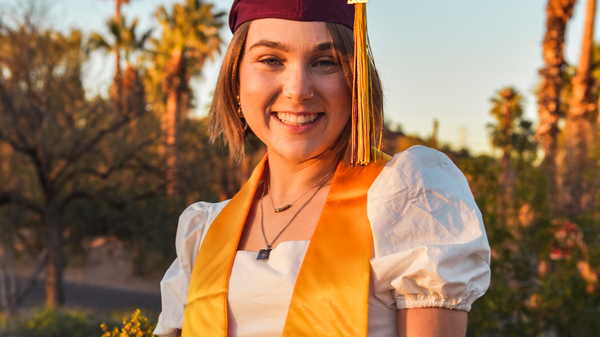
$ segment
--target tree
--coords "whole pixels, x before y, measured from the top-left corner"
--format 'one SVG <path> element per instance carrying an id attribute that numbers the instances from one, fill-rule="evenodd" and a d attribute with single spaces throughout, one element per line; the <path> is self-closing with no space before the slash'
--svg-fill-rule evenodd
<path id="1" fill-rule="evenodd" d="M 535 158 L 535 152 L 537 148 L 532 128 L 532 122 L 523 118 L 523 97 L 514 87 L 507 87 L 497 92 L 496 96 L 491 98 L 492 106 L 490 113 L 496 118 L 497 124 L 488 124 L 492 143 L 494 147 L 502 149 L 502 159 L 501 164 L 504 171 L 506 172 L 510 170 L 512 157 L 517 157 L 517 168 L 525 160 L 532 162 Z"/>
<path id="2" fill-rule="evenodd" d="M 556 159 L 558 148 L 557 136 L 559 132 L 558 123 L 561 113 L 561 106 L 560 95 L 563 85 L 563 74 L 565 66 L 564 50 L 566 26 L 572 15 L 576 0 L 548 0 L 546 10 L 547 16 L 546 31 L 542 46 L 545 65 L 540 71 L 542 79 L 538 95 L 538 113 L 540 121 L 536 131 L 536 138 L 544 150 L 544 157 L 541 167 L 548 177 L 550 189 L 550 203 L 556 206 L 557 200 L 551 196 L 558 196 Z"/>
<path id="3" fill-rule="evenodd" d="M 113 86 L 111 91 L 111 95 L 114 100 L 116 109 L 119 110 L 120 106 L 123 96 L 122 87 L 121 64 L 120 49 L 116 48 L 112 50 L 115 54 L 115 74 L 113 80 Z M 117 23 L 121 22 L 121 6 L 124 4 L 129 4 L 130 0 L 115 0 L 115 12 L 113 20 L 116 24 Z"/>
<path id="4" fill-rule="evenodd" d="M 23 236 L 24 229 L 28 229 L 26 212 L 27 211 L 14 202 L 7 205 L 4 209 L 0 209 L 0 310 L 4 315 L 9 316 L 13 315 L 16 311 L 17 307 L 27 293 L 33 286 L 38 276 L 46 265 L 47 257 L 45 250 L 40 251 L 35 262 L 35 266 L 28 277 L 18 274 L 17 262 L 24 257 L 22 253 L 23 248 L 17 250 L 16 246 L 31 248 L 28 244 L 27 240 Z M 0 175 L 0 183 L 7 183 L 6 179 L 1 179 L 6 176 L 6 172 L 2 172 Z M 2 161 L 12 160 L 3 156 Z M 31 254 L 25 258 L 32 258 Z"/>
<path id="5" fill-rule="evenodd" d="M 511 202 L 514 198 L 513 193 L 517 178 L 517 169 L 521 166 L 525 157 L 529 153 L 535 153 L 536 146 L 532 136 L 531 122 L 523 119 L 523 99 L 520 93 L 514 87 L 508 87 L 499 90 L 495 96 L 491 98 L 492 106 L 490 112 L 496 120 L 496 124 L 488 124 L 492 143 L 493 146 L 502 150 L 502 157 L 501 161 L 502 173 L 500 177 L 500 191 L 501 196 L 498 200 L 498 204 L 502 214 L 507 216 L 506 222 L 510 217 L 512 210 L 510 206 Z M 512 157 L 516 155 L 519 163 L 515 169 L 512 164 Z"/>
<path id="6" fill-rule="evenodd" d="M 496 96 L 491 98 L 492 106 L 490 113 L 497 119 L 497 125 L 488 125 L 492 130 L 491 134 L 492 138 L 492 146 L 501 148 L 503 153 L 502 158 L 502 166 L 505 171 L 508 171 L 510 162 L 510 152 L 512 149 L 512 141 L 514 122 L 522 117 L 523 111 L 523 97 L 512 87 L 507 87 L 497 92 Z"/>
<path id="7" fill-rule="evenodd" d="M 153 67 L 148 71 L 153 87 L 151 91 L 153 98 L 160 101 L 166 100 L 166 112 L 162 121 L 162 129 L 166 160 L 167 172 L 166 178 L 168 195 L 174 195 L 177 189 L 177 129 L 184 117 L 191 98 L 191 92 L 189 88 L 189 82 L 192 77 L 200 75 L 204 64 L 207 59 L 212 59 L 216 53 L 220 52 L 221 39 L 219 31 L 223 24 L 223 12 L 213 13 L 213 5 L 205 3 L 199 0 L 185 0 L 184 4 L 175 4 L 170 14 L 162 5 L 155 13 L 162 29 L 162 39 L 153 39 L 154 48 L 153 53 Z"/>
<path id="8" fill-rule="evenodd" d="M 592 117 L 595 108 L 592 90 L 593 86 L 591 74 L 593 57 L 593 38 L 596 7 L 596 0 L 588 0 L 587 4 L 580 58 L 576 74 L 572 81 L 573 85 L 572 93 L 565 125 L 565 175 L 563 181 L 562 191 L 564 210 L 570 217 L 577 217 L 590 203 L 589 191 L 584 178 L 585 171 L 592 167 L 588 156 L 593 147 L 594 129 Z"/>
<path id="9" fill-rule="evenodd" d="M 118 68 L 119 73 L 115 75 L 115 80 L 113 84 L 113 93 L 116 89 L 120 94 L 113 96 L 117 110 L 123 113 L 128 113 L 141 114 L 146 105 L 144 88 L 140 80 L 138 69 L 131 65 L 133 54 L 140 51 L 145 51 L 145 45 L 152 33 L 151 29 L 140 35 L 137 32 L 138 19 L 136 17 L 128 27 L 125 18 L 119 18 L 118 21 L 111 19 L 107 21 L 107 25 L 111 33 L 113 42 L 109 42 L 103 36 L 96 32 L 92 32 L 88 41 L 88 46 L 93 50 L 103 50 L 107 52 L 113 52 L 117 53 L 124 52 L 124 58 L 126 62 L 126 67 L 123 74 L 120 73 L 120 65 Z M 119 58 L 117 63 L 121 64 Z"/>
<path id="10" fill-rule="evenodd" d="M 127 126 L 136 115 L 116 113 L 102 99 L 86 100 L 81 81 L 81 67 L 85 59 L 82 50 L 82 33 L 76 30 L 67 35 L 51 30 L 39 30 L 32 20 L 25 19 L 15 26 L 0 26 L 0 127 L 0 145 L 8 144 L 22 166 L 13 169 L 19 172 L 16 184 L 0 186 L 0 206 L 15 204 L 33 214 L 39 225 L 41 239 L 48 255 L 45 278 L 46 304 L 50 307 L 60 305 L 63 300 L 63 241 L 66 228 L 62 221 L 65 210 L 72 202 L 81 198 L 95 199 L 101 196 L 102 192 L 111 188 L 103 183 L 114 174 L 138 166 L 136 153 L 152 141 L 148 138 L 128 136 Z"/>

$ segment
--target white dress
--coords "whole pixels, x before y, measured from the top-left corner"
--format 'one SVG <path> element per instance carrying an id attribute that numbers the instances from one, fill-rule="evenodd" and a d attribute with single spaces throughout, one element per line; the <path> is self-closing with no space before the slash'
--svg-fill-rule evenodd
<path id="1" fill-rule="evenodd" d="M 447 156 L 438 151 L 421 146 L 417 146 L 396 155 L 389 161 L 368 191 L 367 213 L 372 229 L 374 244 L 374 254 L 371 260 L 371 276 L 369 300 L 368 337 L 397 337 L 397 309 L 435 307 L 469 311 L 473 302 L 486 292 L 490 279 L 490 250 L 481 216 L 464 176 Z M 228 336 L 281 336 L 296 279 L 308 246 L 309 241 L 289 241 L 280 243 L 272 252 L 268 261 L 256 261 L 257 252 L 238 251 L 231 271 L 228 300 Z M 175 336 L 175 331 L 182 327 L 191 273 L 199 248 L 210 225 L 225 205 L 227 201 L 219 203 L 198 202 L 188 207 L 180 217 L 176 239 L 177 258 L 166 273 L 161 283 L 162 311 L 154 334 L 161 336 Z"/>

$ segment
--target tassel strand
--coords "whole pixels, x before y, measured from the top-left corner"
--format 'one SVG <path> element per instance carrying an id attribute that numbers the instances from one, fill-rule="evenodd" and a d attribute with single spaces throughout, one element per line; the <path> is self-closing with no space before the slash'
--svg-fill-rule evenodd
<path id="1" fill-rule="evenodd" d="M 367 36 L 366 13 L 366 3 L 356 3 L 355 8 L 354 37 L 354 67 L 353 110 L 352 117 L 353 121 L 352 130 L 352 165 L 367 165 L 371 160 L 371 144 L 375 144 L 371 127 L 371 119 L 369 115 L 372 110 L 371 87 L 371 71 Z"/>

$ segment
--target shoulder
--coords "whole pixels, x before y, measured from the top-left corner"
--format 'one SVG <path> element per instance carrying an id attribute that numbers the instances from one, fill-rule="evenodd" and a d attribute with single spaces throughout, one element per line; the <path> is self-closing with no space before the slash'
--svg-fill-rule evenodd
<path id="1" fill-rule="evenodd" d="M 388 254 L 392 252 L 387 249 L 398 249 L 400 245 L 406 248 L 430 244 L 442 244 L 466 242 L 485 235 L 480 213 L 466 179 L 462 173 L 446 155 L 439 151 L 422 146 L 415 146 L 396 155 L 389 161 L 371 187 L 368 196 L 367 210 L 376 242 L 389 244 L 377 246 L 379 253 Z M 390 241 L 398 241 L 390 245 Z"/>
<path id="2" fill-rule="evenodd" d="M 376 195 L 386 191 L 385 186 L 396 186 L 400 185 L 406 187 L 417 188 L 425 186 L 435 187 L 437 189 L 442 189 L 449 188 L 454 190 L 458 188 L 464 193 L 471 195 L 466 178 L 451 160 L 443 152 L 423 146 L 413 146 L 405 151 L 395 154 L 392 159 L 388 162 L 374 183 L 369 193 L 375 197 Z"/>
<path id="3" fill-rule="evenodd" d="M 217 203 L 197 202 L 187 207 L 182 213 L 179 218 L 176 242 L 178 245 L 182 240 L 186 240 L 191 235 L 199 231 L 204 231 L 205 227 L 208 227 L 212 221 L 220 212 L 228 202 L 229 200 Z"/>
<path id="4" fill-rule="evenodd" d="M 475 300 L 483 294 L 489 285 L 490 273 L 490 251 L 481 214 L 472 195 L 466 178 L 447 156 L 438 151 L 418 145 L 396 155 L 386 165 L 369 190 L 367 205 L 367 214 L 371 224 L 373 236 L 374 254 L 371 265 L 376 276 L 375 293 L 387 305 L 395 304 L 397 309 L 432 307 L 450 308 L 468 311 Z"/>
<path id="5" fill-rule="evenodd" d="M 217 203 L 197 202 L 187 207 L 180 216 L 179 219 L 176 237 L 176 250 L 179 261 L 182 268 L 191 270 L 198 251 L 203 240 L 210 225 L 229 201 L 229 200 Z"/>
<path id="6" fill-rule="evenodd" d="M 162 312 L 159 317 L 154 334 L 161 336 L 174 336 L 177 329 L 181 329 L 183 323 L 184 311 L 187 301 L 188 290 L 193 266 L 200 246 L 208 228 L 227 203 L 226 201 L 218 203 L 197 202 L 191 205 L 180 215 L 176 237 L 176 244 L 177 258 L 167 271 L 161 283 Z"/>

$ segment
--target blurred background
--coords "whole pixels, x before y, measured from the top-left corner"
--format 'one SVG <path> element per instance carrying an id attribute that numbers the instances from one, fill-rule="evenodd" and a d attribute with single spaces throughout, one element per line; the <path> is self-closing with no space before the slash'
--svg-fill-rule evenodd
<path id="1" fill-rule="evenodd" d="M 231 37 L 226 18 L 232 0 L 26 0 L 0 0 L 0 336 L 102 336 L 101 323 L 106 323 L 104 335 L 135 334 L 130 326 L 140 326 L 147 337 L 160 311 L 159 280 L 175 257 L 174 239 L 178 216 L 188 204 L 201 200 L 213 202 L 228 199 L 238 190 L 266 150 L 258 139 L 248 139 L 245 158 L 238 164 L 232 163 L 223 145 L 208 143 L 206 115 L 224 51 Z M 492 284 L 487 294 L 475 303 L 469 317 L 468 336 L 596 336 L 600 328 L 600 291 L 597 283 L 600 272 L 600 50 L 595 33 L 596 0 L 475 1 L 373 1 L 368 6 L 370 39 L 384 87 L 386 110 L 385 152 L 396 153 L 414 145 L 426 145 L 443 151 L 464 171 L 484 218 L 492 250 Z"/>

